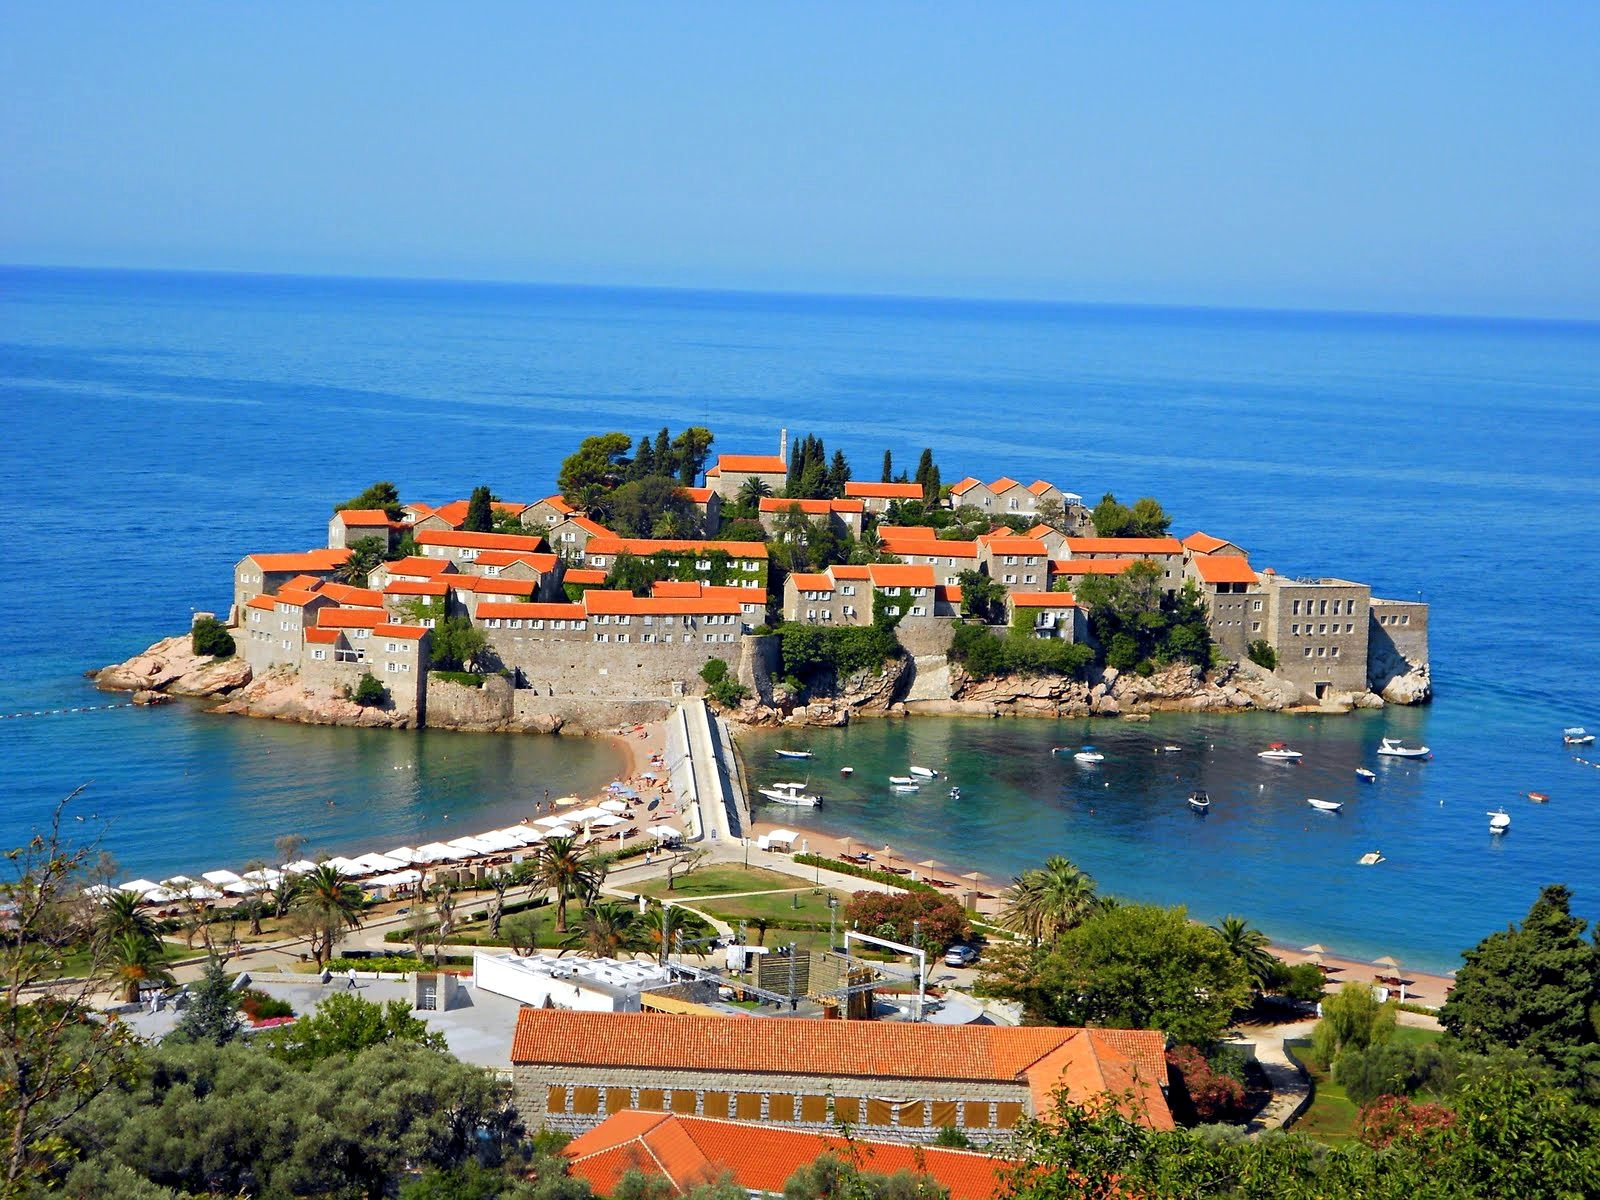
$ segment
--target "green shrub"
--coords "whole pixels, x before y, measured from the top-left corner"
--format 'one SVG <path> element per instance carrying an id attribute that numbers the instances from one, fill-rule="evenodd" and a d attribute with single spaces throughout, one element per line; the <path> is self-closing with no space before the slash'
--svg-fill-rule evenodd
<path id="1" fill-rule="evenodd" d="M 237 994 L 236 1001 L 237 1007 L 248 1017 L 256 1021 L 293 1016 L 295 1011 L 288 1002 L 275 998 L 260 990 L 251 988 Z"/>
<path id="2" fill-rule="evenodd" d="M 1264 640 L 1258 639 L 1250 642 L 1247 648 L 1247 657 L 1254 663 L 1268 670 L 1274 670 L 1277 665 L 1277 655 L 1272 646 Z"/>
<path id="3" fill-rule="evenodd" d="M 372 675 L 368 673 L 363 675 L 351 694 L 351 698 L 355 703 L 364 707 L 380 707 L 389 701 L 389 691 Z"/>
<path id="4" fill-rule="evenodd" d="M 728 672 L 727 662 L 719 658 L 712 658 L 703 665 L 699 673 L 701 679 L 709 685 L 714 685 L 726 679 Z"/>
<path id="5" fill-rule="evenodd" d="M 1457 1074 L 1457 1060 L 1453 1052 L 1431 1042 L 1417 1044 L 1375 1043 L 1362 1048 L 1351 1046 L 1340 1052 L 1333 1069 L 1334 1078 L 1357 1106 L 1364 1106 L 1380 1096 L 1411 1096 L 1421 1092 L 1442 1096 L 1449 1091 Z"/>
<path id="6" fill-rule="evenodd" d="M 1059 639 L 1038 639 L 1014 636 L 998 637 L 984 625 L 963 623 L 955 626 L 950 658 L 959 664 L 975 679 L 983 679 L 1002 674 L 1050 674 L 1080 677 L 1093 659 L 1093 652 L 1088 646 Z"/>
<path id="7" fill-rule="evenodd" d="M 231 656 L 237 651 L 234 640 L 222 623 L 214 617 L 203 617 L 194 622 L 191 632 L 191 646 L 194 654 L 223 658 Z"/>
<path id="8" fill-rule="evenodd" d="M 795 854 L 792 860 L 798 864 L 828 869 L 843 874 L 885 884 L 910 891 L 925 891 L 939 894 L 937 889 L 924 882 L 889 872 L 812 854 Z"/>
<path id="9" fill-rule="evenodd" d="M 431 673 L 435 678 L 473 688 L 482 688 L 484 683 L 484 676 L 472 672 L 456 670 L 433 670 Z"/>
<path id="10" fill-rule="evenodd" d="M 1150 678 L 1154 673 L 1155 669 L 1152 663 L 1147 659 L 1139 661 L 1134 668 L 1135 674 L 1143 678 Z"/>
<path id="11" fill-rule="evenodd" d="M 777 628 L 783 670 L 804 683 L 830 672 L 837 678 L 867 670 L 879 669 L 887 661 L 903 653 L 892 629 L 876 625 L 827 628 L 787 622 Z"/>

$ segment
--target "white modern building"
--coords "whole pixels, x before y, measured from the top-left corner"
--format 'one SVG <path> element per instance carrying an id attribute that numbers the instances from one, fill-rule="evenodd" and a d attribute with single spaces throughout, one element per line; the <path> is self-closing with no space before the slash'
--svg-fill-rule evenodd
<path id="1" fill-rule="evenodd" d="M 490 954 L 480 950 L 473 953 L 473 986 L 540 1008 L 557 1008 L 596 1012 L 641 1012 L 640 993 L 672 984 L 675 977 L 669 968 L 645 961 L 567 957 L 559 958 L 537 955 L 526 957 Z"/>

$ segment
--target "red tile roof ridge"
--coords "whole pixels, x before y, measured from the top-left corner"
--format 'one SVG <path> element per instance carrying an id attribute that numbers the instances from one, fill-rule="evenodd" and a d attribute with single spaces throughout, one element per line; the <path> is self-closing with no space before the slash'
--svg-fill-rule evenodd
<path id="1" fill-rule="evenodd" d="M 714 467 L 719 473 L 727 471 L 745 473 L 772 474 L 780 473 L 788 474 L 788 462 L 778 455 L 721 454 Z"/>

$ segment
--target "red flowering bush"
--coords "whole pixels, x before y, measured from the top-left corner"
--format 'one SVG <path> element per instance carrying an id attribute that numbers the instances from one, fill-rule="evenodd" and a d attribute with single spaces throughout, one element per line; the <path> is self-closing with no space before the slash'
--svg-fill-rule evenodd
<path id="1" fill-rule="evenodd" d="M 862 891 L 854 893 L 844 908 L 844 919 L 861 932 L 907 943 L 911 942 L 914 929 L 919 933 L 922 946 L 931 952 L 938 952 L 970 935 L 970 928 L 965 911 L 950 897 L 931 891 L 914 890 L 901 893 Z"/>
<path id="2" fill-rule="evenodd" d="M 1195 1118 L 1202 1122 L 1225 1121 L 1244 1111 L 1246 1098 L 1245 1088 L 1239 1080 L 1216 1070 L 1197 1047 L 1183 1044 L 1168 1051 L 1166 1057 L 1169 1070 L 1188 1097 Z"/>
<path id="3" fill-rule="evenodd" d="M 1403 1096 L 1383 1095 L 1361 1109 L 1358 1120 L 1358 1138 L 1363 1144 L 1376 1149 L 1384 1148 L 1397 1139 L 1405 1139 L 1450 1127 L 1455 1123 L 1456 1115 L 1451 1109 L 1439 1104 L 1417 1102 Z"/>

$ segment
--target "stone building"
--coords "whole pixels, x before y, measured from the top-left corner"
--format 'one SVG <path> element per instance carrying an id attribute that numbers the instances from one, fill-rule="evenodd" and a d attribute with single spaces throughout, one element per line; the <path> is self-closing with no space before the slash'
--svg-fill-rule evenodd
<path id="1" fill-rule="evenodd" d="M 1086 615 L 1071 593 L 1062 592 L 1011 592 L 1006 599 L 1008 620 L 1014 624 L 1018 610 L 1033 614 L 1031 631 L 1034 638 L 1052 638 L 1070 641 L 1082 641 L 1087 635 Z"/>
<path id="2" fill-rule="evenodd" d="M 472 562 L 481 551 L 490 550 L 539 552 L 545 549 L 542 538 L 534 536 L 446 530 L 422 530 L 413 535 L 421 557 L 454 560 L 458 565 Z"/>
<path id="3" fill-rule="evenodd" d="M 1010 533 L 981 535 L 977 540 L 979 568 L 1008 591 L 1042 591 L 1049 587 L 1049 559 L 1043 542 L 1038 539 Z"/>
<path id="4" fill-rule="evenodd" d="M 860 500 L 866 513 L 881 516 L 893 503 L 918 502 L 923 501 L 923 489 L 919 483 L 887 483 L 850 481 L 844 485 L 844 498 Z"/>
<path id="5" fill-rule="evenodd" d="M 1259 575 L 1265 617 L 1263 634 L 1277 655 L 1276 672 L 1296 685 L 1309 700 L 1330 699 L 1341 694 L 1358 694 L 1367 691 L 1370 588 L 1366 585 L 1335 578 L 1287 578 L 1269 570 Z"/>
<path id="6" fill-rule="evenodd" d="M 976 571 L 979 567 L 979 547 L 976 541 L 949 540 L 936 538 L 932 529 L 926 530 L 927 536 L 921 536 L 923 531 L 909 532 L 903 526 L 886 533 L 880 528 L 880 544 L 885 551 L 894 555 L 909 565 L 925 565 L 933 568 L 940 583 L 945 586 L 957 586 L 961 572 Z"/>
<path id="7" fill-rule="evenodd" d="M 1185 563 L 1186 579 L 1196 583 L 1207 611 L 1210 636 L 1226 655 L 1235 659 L 1244 659 L 1250 641 L 1266 640 L 1267 617 L 1265 599 L 1257 587 L 1257 576 L 1244 557 L 1228 554 L 1190 554 Z"/>
<path id="8" fill-rule="evenodd" d="M 784 516 L 796 514 L 807 522 L 826 521 L 832 526 L 835 532 L 855 537 L 861 534 L 865 502 L 857 499 L 824 499 L 816 500 L 767 497 L 758 502 L 759 523 L 770 536 L 779 532 Z"/>
<path id="9" fill-rule="evenodd" d="M 260 595 L 271 595 L 297 576 L 306 575 L 318 580 L 330 579 L 350 557 L 350 550 L 341 548 L 325 548 L 296 553 L 251 554 L 242 559 L 235 565 L 232 611 L 230 615 L 233 624 L 242 620 L 244 606 L 253 598 Z"/>
<path id="10" fill-rule="evenodd" d="M 240 652 L 254 674 L 262 674 L 274 666 L 298 666 L 302 659 L 305 645 L 304 630 L 316 624 L 318 611 L 337 606 L 334 600 L 305 589 L 284 587 L 274 595 L 263 594 L 252 597 L 242 608 L 239 624 L 245 636 L 236 640 Z"/>
<path id="11" fill-rule="evenodd" d="M 328 547 L 336 549 L 347 548 L 355 542 L 367 538 L 377 538 L 390 548 L 395 544 L 407 526 L 402 522 L 391 520 L 384 509 L 344 509 L 336 512 L 329 522 L 328 533 Z"/>
<path id="12" fill-rule="evenodd" d="M 698 581 L 709 584 L 758 588 L 765 592 L 768 566 L 768 548 L 764 542 L 727 541 L 723 542 L 698 539 L 644 539 L 622 538 L 609 535 L 590 539 L 583 556 L 583 567 L 609 572 L 615 567 L 617 558 L 626 553 L 638 558 L 660 558 L 667 569 L 693 574 Z"/>
<path id="13" fill-rule="evenodd" d="M 686 487 L 681 490 L 695 508 L 695 533 L 702 537 L 714 537 L 720 528 L 721 518 L 722 497 L 712 487 Z"/>
<path id="14" fill-rule="evenodd" d="M 867 626 L 873 623 L 876 603 L 881 602 L 886 616 L 913 623 L 935 617 L 937 579 L 933 568 L 925 565 L 897 564 L 833 565 L 821 573 L 792 573 L 784 584 L 783 619 L 800 623 Z"/>
<path id="15" fill-rule="evenodd" d="M 751 479 L 757 479 L 764 483 L 772 495 L 786 488 L 788 478 L 788 462 L 783 453 L 776 455 L 759 455 L 725 454 L 718 457 L 717 463 L 705 472 L 706 484 L 719 494 L 724 502 L 736 500 L 744 484 Z"/>
<path id="16" fill-rule="evenodd" d="M 1065 539 L 1066 561 L 1109 559 L 1144 558 L 1155 564 L 1161 570 L 1163 591 L 1174 594 L 1182 585 L 1184 578 L 1185 547 L 1179 539 L 1169 537 L 1151 538 L 1130 537 L 1118 538 L 1083 537 Z"/>
<path id="17" fill-rule="evenodd" d="M 843 1122 L 865 1137 L 914 1142 L 931 1142 L 942 1128 L 959 1128 L 978 1145 L 1001 1141 L 1023 1118 L 1048 1115 L 1058 1088 L 1079 1105 L 1126 1094 L 1130 1117 L 1156 1130 L 1174 1126 L 1165 1095 L 1164 1035 L 1157 1031 L 900 1023 L 522 1009 L 511 1049 L 515 1106 L 527 1126 L 581 1133 L 615 1113 L 633 1110 L 757 1122 L 778 1128 L 828 1130 Z"/>

